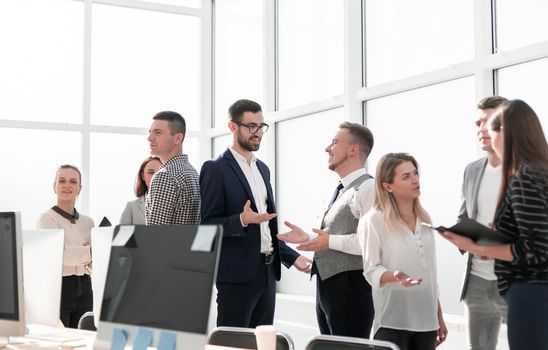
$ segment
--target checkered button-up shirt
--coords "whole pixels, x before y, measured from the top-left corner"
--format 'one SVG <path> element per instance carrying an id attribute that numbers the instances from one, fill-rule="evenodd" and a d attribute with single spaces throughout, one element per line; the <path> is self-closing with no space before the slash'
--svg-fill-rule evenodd
<path id="1" fill-rule="evenodd" d="M 166 162 L 154 175 L 151 182 L 146 202 L 146 208 L 145 212 L 147 225 L 167 225 L 200 224 L 200 219 L 201 199 L 199 185 L 199 177 L 197 171 L 188 161 L 188 155 L 177 155 Z"/>

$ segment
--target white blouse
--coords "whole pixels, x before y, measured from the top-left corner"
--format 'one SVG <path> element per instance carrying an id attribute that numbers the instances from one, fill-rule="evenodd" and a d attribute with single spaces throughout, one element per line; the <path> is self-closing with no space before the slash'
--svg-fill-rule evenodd
<path id="1" fill-rule="evenodd" d="M 49 210 L 41 215 L 37 224 L 37 229 L 55 229 L 60 228 L 64 229 L 64 249 L 63 268 L 62 275 L 65 276 L 91 274 L 92 265 L 91 246 L 89 245 L 83 246 L 84 242 L 91 240 L 91 230 L 94 226 L 93 220 L 89 217 L 81 214 L 74 224 L 50 208 Z"/>
<path id="2" fill-rule="evenodd" d="M 439 326 L 437 317 L 438 301 L 438 292 L 435 245 L 432 230 L 421 225 L 417 218 L 415 234 L 408 229 L 404 232 L 395 232 L 388 227 L 382 212 L 373 209 L 367 216 L 367 232 L 362 237 L 365 249 L 363 254 L 364 262 L 364 276 L 372 286 L 375 315 L 373 326 L 373 335 L 380 327 L 421 332 L 437 330 Z M 409 287 L 405 287 L 396 282 L 385 283 L 382 287 L 379 283 L 384 272 L 397 270 L 404 272 L 413 279 L 423 279 L 420 285 Z"/>

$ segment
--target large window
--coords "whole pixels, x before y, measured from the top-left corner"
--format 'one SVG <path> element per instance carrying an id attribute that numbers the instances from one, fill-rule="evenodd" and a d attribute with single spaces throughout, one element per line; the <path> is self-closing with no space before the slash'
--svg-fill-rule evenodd
<path id="1" fill-rule="evenodd" d="M 541 121 L 545 135 L 548 135 L 548 103 L 545 92 L 544 87 L 545 82 L 548 77 L 548 58 L 545 58 L 525 63 L 503 68 L 498 70 L 498 90 L 501 95 L 511 99 L 521 99 L 527 102 L 535 111 Z"/>
<path id="2" fill-rule="evenodd" d="M 230 134 L 226 135 L 220 136 L 212 140 L 212 144 L 213 158 L 215 158 L 225 152 L 227 149 L 232 143 L 232 136 L 233 135 Z"/>
<path id="3" fill-rule="evenodd" d="M 226 0 L 215 2 L 215 82 L 214 125 L 222 127 L 226 124 L 228 107 L 235 101 L 241 99 L 250 99 L 264 105 L 264 57 L 265 52 L 264 39 L 263 2 L 254 0 Z"/>
<path id="4" fill-rule="evenodd" d="M 92 124 L 149 127 L 153 114 L 163 110 L 176 110 L 185 117 L 188 130 L 200 130 L 200 19 L 173 14 L 103 5 L 94 5 L 93 10 L 92 40 L 91 119 Z"/>
<path id="5" fill-rule="evenodd" d="M 201 0 L 148 0 L 148 1 L 162 4 L 171 5 L 177 5 L 182 6 L 193 7 L 197 8 L 201 7 Z"/>
<path id="6" fill-rule="evenodd" d="M 474 55 L 473 27 L 473 0 L 455 0 L 447 1 L 425 0 L 418 1 L 400 0 L 373 0 L 365 2 L 366 6 L 365 10 L 366 77 L 366 82 L 368 86 L 402 78 L 440 68 L 463 61 L 472 59 Z"/>
<path id="7" fill-rule="evenodd" d="M 2 96 L 0 106 L 0 119 L 41 121 L 71 123 L 81 123 L 83 116 L 83 67 L 84 7 L 82 2 L 62 0 L 43 1 L 39 0 L 2 0 L 0 4 L 0 41 L 2 48 L 0 63 L 0 96 Z"/>
<path id="8" fill-rule="evenodd" d="M 276 142 L 277 146 L 277 183 L 278 223 L 280 233 L 290 230 L 284 225 L 284 221 L 288 221 L 299 226 L 307 232 L 312 232 L 312 228 L 320 228 L 322 217 L 339 179 L 338 175 L 327 168 L 328 154 L 324 151 L 338 131 L 338 126 L 344 119 L 343 108 L 338 108 L 281 122 L 276 125 L 277 138 Z M 280 291 L 287 293 L 315 295 L 314 283 L 311 283 L 310 278 L 293 268 L 288 270 L 283 269 L 283 277 L 279 286 Z M 315 137 L 307 137 L 302 135 L 309 135 L 312 128 Z M 312 254 L 304 253 L 311 258 Z M 307 142 L 302 142 L 305 137 Z"/>
<path id="9" fill-rule="evenodd" d="M 150 151 L 146 139 L 146 135 L 124 135 L 96 133 L 91 135 L 90 146 L 91 151 L 90 158 L 90 186 L 93 190 L 90 194 L 90 214 L 98 224 L 103 216 L 107 216 L 114 225 L 119 223 L 119 218 L 128 200 L 136 199 L 133 190 L 137 172 L 142 161 L 149 156 Z M 116 150 L 122 157 L 115 157 L 111 156 L 115 144 Z"/>
<path id="10" fill-rule="evenodd" d="M 279 84 L 278 88 L 279 102 L 279 108 L 283 109 L 298 106 L 337 95 L 342 94 L 344 89 L 344 28 L 343 24 L 344 14 L 344 2 L 337 0 L 280 0 L 278 21 L 279 25 Z"/>
<path id="11" fill-rule="evenodd" d="M 497 19 L 496 24 L 497 32 L 497 46 L 499 51 L 503 51 L 537 43 L 548 40 L 548 23 L 545 19 L 548 15 L 548 2 L 541 0 L 528 0 L 524 1 L 502 0 L 496 0 Z"/>

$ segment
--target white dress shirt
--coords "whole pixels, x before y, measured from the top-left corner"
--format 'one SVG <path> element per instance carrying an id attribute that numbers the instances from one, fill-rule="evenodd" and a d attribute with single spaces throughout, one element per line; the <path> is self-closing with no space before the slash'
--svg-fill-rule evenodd
<path id="1" fill-rule="evenodd" d="M 498 194 L 502 181 L 502 165 L 494 167 L 487 162 L 479 187 L 477 198 L 477 208 L 476 221 L 488 227 L 492 224 L 494 220 L 497 202 L 493 199 L 498 198 Z M 494 272 L 494 259 L 482 259 L 473 255 L 470 273 L 486 280 L 494 281 L 498 280 Z"/>
<path id="2" fill-rule="evenodd" d="M 230 146 L 229 149 L 238 163 L 246 178 L 252 192 L 254 201 L 257 207 L 257 213 L 267 213 L 267 189 L 263 178 L 256 164 L 257 159 L 252 152 L 249 164 L 245 158 L 233 149 Z M 273 249 L 272 246 L 272 240 L 269 225 L 269 221 L 260 223 L 261 241 L 261 253 L 271 253 Z"/>
<path id="3" fill-rule="evenodd" d="M 359 186 L 350 203 L 350 208 L 353 215 L 360 220 L 358 227 L 360 227 L 361 219 L 371 208 L 374 200 L 375 183 L 374 179 L 368 179 Z M 353 255 L 362 255 L 362 250 L 360 246 L 360 241 L 357 232 L 344 235 L 329 235 L 329 248 Z M 339 197 L 346 191 L 351 183 L 361 176 L 366 174 L 365 168 L 361 168 L 349 174 L 342 179 L 343 188 L 339 193 Z"/>
<path id="4" fill-rule="evenodd" d="M 364 253 L 364 274 L 367 280 L 372 286 L 375 315 L 373 326 L 373 335 L 381 327 L 420 332 L 437 330 L 439 326 L 437 317 L 438 301 L 438 292 L 435 245 L 432 230 L 421 225 L 418 218 L 414 234 L 407 227 L 405 232 L 398 232 L 388 227 L 383 213 L 373 209 L 367 216 L 367 232 Z M 405 287 L 396 282 L 392 282 L 381 285 L 380 281 L 383 274 L 388 271 L 392 272 L 398 270 L 404 272 L 413 279 L 422 279 L 421 285 Z"/>

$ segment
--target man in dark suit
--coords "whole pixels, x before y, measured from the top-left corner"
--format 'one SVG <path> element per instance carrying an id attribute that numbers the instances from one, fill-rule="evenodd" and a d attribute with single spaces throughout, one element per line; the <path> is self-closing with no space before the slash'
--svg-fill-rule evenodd
<path id="1" fill-rule="evenodd" d="M 276 238 L 278 231 L 275 206 L 268 167 L 254 156 L 253 152 L 259 149 L 263 134 L 269 129 L 265 123 L 260 105 L 250 100 L 238 100 L 229 109 L 229 119 L 228 126 L 233 135 L 233 144 L 217 159 L 205 162 L 200 172 L 200 183 L 202 202 L 202 223 L 207 224 L 221 224 L 223 228 L 223 239 L 217 279 L 217 326 L 255 327 L 259 325 L 273 324 L 275 303 L 276 281 L 280 279 L 281 262 L 287 267 L 294 266 L 300 271 L 309 272 L 311 260 L 298 254 Z"/>

